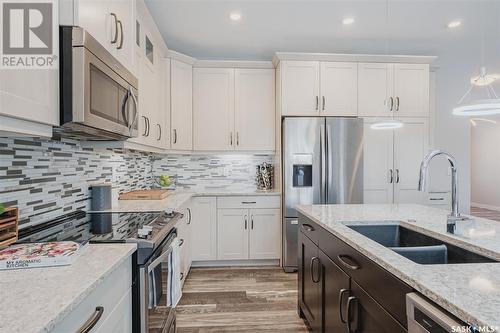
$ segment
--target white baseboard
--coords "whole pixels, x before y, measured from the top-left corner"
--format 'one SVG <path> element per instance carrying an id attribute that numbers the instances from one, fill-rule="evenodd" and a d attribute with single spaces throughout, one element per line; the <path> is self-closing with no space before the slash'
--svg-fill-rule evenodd
<path id="1" fill-rule="evenodd" d="M 256 266 L 275 266 L 279 267 L 280 263 L 279 259 L 267 259 L 263 260 L 221 260 L 199 261 L 193 261 L 191 267 L 221 267 Z"/>
<path id="2" fill-rule="evenodd" d="M 491 210 L 500 211 L 500 206 L 496 206 L 492 205 L 483 204 L 472 202 L 471 201 L 471 206 L 474 207 L 487 209 Z"/>

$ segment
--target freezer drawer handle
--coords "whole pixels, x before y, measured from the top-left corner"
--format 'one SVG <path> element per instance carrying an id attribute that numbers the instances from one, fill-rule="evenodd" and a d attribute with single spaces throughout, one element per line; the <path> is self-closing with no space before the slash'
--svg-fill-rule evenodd
<path id="1" fill-rule="evenodd" d="M 346 255 L 338 255 L 337 257 L 342 264 L 346 267 L 352 270 L 356 270 L 360 268 L 360 265 L 353 259 L 350 256 Z M 346 259 L 349 261 L 348 263 L 346 260 Z"/>
<path id="2" fill-rule="evenodd" d="M 93 327 L 97 324 L 100 319 L 101 318 L 104 311 L 104 307 L 102 306 L 96 306 L 95 311 L 92 315 L 83 325 L 77 332 L 78 333 L 87 333 L 91 331 Z"/>
<path id="3" fill-rule="evenodd" d="M 310 226 L 312 225 L 307 224 L 303 224 L 302 223 L 301 228 L 308 232 L 312 232 L 315 231 L 314 227 Z"/>

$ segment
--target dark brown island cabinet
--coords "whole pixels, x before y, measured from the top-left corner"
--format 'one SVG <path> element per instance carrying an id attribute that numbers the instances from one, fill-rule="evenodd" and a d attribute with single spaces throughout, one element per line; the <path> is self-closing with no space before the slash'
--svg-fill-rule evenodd
<path id="1" fill-rule="evenodd" d="M 306 320 L 313 332 L 337 333 L 392 333 L 407 332 L 406 303 L 405 298 L 413 289 L 371 260 L 320 226 L 303 215 L 299 214 L 299 249 L 298 278 L 299 298 L 298 305 L 299 315 Z"/>

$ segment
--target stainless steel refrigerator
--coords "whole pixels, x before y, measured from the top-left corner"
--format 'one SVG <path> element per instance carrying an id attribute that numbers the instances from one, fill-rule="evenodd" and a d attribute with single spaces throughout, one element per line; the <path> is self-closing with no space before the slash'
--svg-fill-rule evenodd
<path id="1" fill-rule="evenodd" d="M 298 242 L 298 222 L 295 207 L 302 204 L 320 204 L 363 203 L 363 120 L 358 118 L 316 117 L 285 117 L 282 124 L 283 198 L 283 267 L 286 272 L 291 272 L 297 270 Z"/>

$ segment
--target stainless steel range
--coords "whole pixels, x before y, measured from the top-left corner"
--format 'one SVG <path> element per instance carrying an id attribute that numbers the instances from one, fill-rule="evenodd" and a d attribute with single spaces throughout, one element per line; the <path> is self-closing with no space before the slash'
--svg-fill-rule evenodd
<path id="1" fill-rule="evenodd" d="M 183 215 L 177 212 L 165 213 L 86 213 L 81 210 L 51 221 L 19 231 L 19 242 L 29 242 L 63 240 L 86 241 L 93 243 L 104 243 L 131 242 L 136 243 L 138 248 L 133 257 L 132 313 L 134 332 L 149 333 L 175 332 L 175 310 L 167 305 L 168 285 L 168 277 L 172 270 L 170 266 L 169 256 L 172 250 L 171 243 L 177 236 L 175 224 Z"/>

